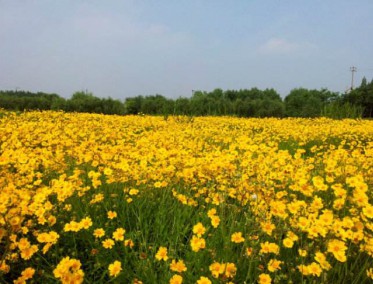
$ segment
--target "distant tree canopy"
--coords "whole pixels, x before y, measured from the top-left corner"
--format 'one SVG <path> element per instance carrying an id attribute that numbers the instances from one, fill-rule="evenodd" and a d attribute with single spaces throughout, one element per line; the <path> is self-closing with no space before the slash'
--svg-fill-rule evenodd
<path id="1" fill-rule="evenodd" d="M 48 94 L 40 92 L 36 93 L 32 93 L 27 91 L 0 91 L 0 107 L 11 110 L 37 110 L 35 109 L 43 110 L 47 110 L 52 109 L 55 102 L 61 99 L 57 94 Z"/>
<path id="2" fill-rule="evenodd" d="M 28 110 L 62 110 L 68 112 L 86 112 L 91 113 L 114 114 L 125 114 L 124 105 L 121 101 L 110 98 L 101 98 L 95 97 L 92 93 L 82 92 L 82 91 L 74 93 L 71 99 L 65 99 L 55 94 L 48 94 L 39 92 L 37 93 L 33 93 L 26 91 L 0 91 L 0 108 L 19 111 Z"/>
<path id="3" fill-rule="evenodd" d="M 369 118 L 373 117 L 373 80 L 369 83 L 367 83 L 367 81 L 365 77 L 362 80 L 361 85 L 357 88 L 343 95 L 341 99 L 343 103 L 348 103 L 352 105 L 360 107 L 362 110 L 362 116 L 366 118 L 371 117 Z"/>
<path id="4" fill-rule="evenodd" d="M 288 96 L 284 98 L 285 108 L 285 112 L 286 116 L 295 117 L 316 117 L 321 116 L 323 108 L 327 105 L 337 100 L 339 94 L 331 92 L 326 89 L 316 90 L 310 90 L 302 88 L 293 89 Z"/>
<path id="5" fill-rule="evenodd" d="M 68 112 L 81 112 L 124 115 L 125 114 L 174 115 L 208 116 L 267 117 L 313 117 L 324 116 L 336 118 L 352 117 L 350 118 L 363 117 L 368 118 L 373 116 L 373 79 L 370 83 L 364 78 L 360 86 L 348 93 L 341 95 L 326 89 L 316 90 L 301 88 L 293 89 L 284 99 L 273 89 L 261 90 L 257 88 L 234 90 L 228 90 L 216 89 L 210 92 L 200 91 L 194 91 L 192 97 L 188 98 L 180 97 L 176 99 L 167 98 L 159 94 L 146 96 L 142 95 L 126 98 L 124 102 L 110 98 L 99 98 L 88 92 L 79 91 L 74 93 L 70 99 L 65 99 L 56 94 L 49 94 L 40 92 L 36 93 L 25 91 L 0 91 L 0 108 L 19 111 L 28 110 L 62 110 Z"/>
<path id="6" fill-rule="evenodd" d="M 168 99 L 160 95 L 152 96 L 138 96 L 125 99 L 125 105 L 126 113 L 133 114 L 139 113 L 161 115 L 168 114 L 201 116 L 210 115 L 218 116 L 225 115 L 231 115 L 245 117 L 262 117 L 275 116 L 282 117 L 284 114 L 284 108 L 282 100 L 279 94 L 274 89 L 267 89 L 263 91 L 256 88 L 248 90 L 230 90 L 224 91 L 220 89 L 216 89 L 211 92 L 195 91 L 191 98 L 179 98 L 175 100 Z"/>

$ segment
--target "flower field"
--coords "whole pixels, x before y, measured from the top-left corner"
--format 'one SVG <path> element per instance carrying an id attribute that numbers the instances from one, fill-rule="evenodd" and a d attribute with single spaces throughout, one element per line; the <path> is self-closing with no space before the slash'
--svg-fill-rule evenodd
<path id="1" fill-rule="evenodd" d="M 364 120 L 294 119 L 246 119 L 222 117 L 193 117 L 111 116 L 49 112 L 0 113 L 0 283 L 271 283 L 373 283 L 373 121 Z"/>

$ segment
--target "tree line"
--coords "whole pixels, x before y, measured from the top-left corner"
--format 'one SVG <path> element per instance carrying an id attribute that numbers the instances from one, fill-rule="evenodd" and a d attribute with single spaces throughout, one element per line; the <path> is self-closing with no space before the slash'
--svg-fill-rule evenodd
<path id="1" fill-rule="evenodd" d="M 216 89 L 210 92 L 202 91 L 194 91 L 191 98 L 180 97 L 174 100 L 160 95 L 138 96 L 127 98 L 123 101 L 110 98 L 98 98 L 91 93 L 82 91 L 74 93 L 70 99 L 63 98 L 56 94 L 38 93 L 17 90 L 13 91 L 0 91 L 0 108 L 19 111 L 28 110 L 62 110 L 66 112 L 81 112 L 124 115 L 129 114 L 172 115 L 205 116 L 267 117 L 316 117 L 323 116 L 335 118 L 369 118 L 373 117 L 373 79 L 369 84 L 365 77 L 359 87 L 344 94 L 341 94 L 324 89 L 318 90 L 301 88 L 293 89 L 284 99 L 273 89 L 261 90 L 257 88 L 234 90 L 228 90 Z"/>

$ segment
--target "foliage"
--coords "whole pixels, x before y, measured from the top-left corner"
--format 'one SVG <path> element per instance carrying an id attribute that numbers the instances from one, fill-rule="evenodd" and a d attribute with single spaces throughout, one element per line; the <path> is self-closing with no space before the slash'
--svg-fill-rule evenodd
<path id="1" fill-rule="evenodd" d="M 91 113 L 114 114 L 124 114 L 125 112 L 123 103 L 118 100 L 115 100 L 111 98 L 105 98 L 101 99 L 95 96 L 91 93 L 83 92 L 82 91 L 74 93 L 71 99 L 67 99 L 62 98 L 56 94 L 34 93 L 23 91 L 0 91 L 0 107 L 5 109 L 21 111 L 26 110 L 62 110 L 68 112 L 84 112 Z"/>
<path id="2" fill-rule="evenodd" d="M 366 78 L 363 78 L 362 81 L 361 85 L 357 88 L 347 93 L 342 96 L 342 101 L 346 103 L 348 103 L 364 110 L 362 116 L 365 118 L 372 118 L 373 116 L 373 80 L 369 83 L 368 84 Z"/>
<path id="3" fill-rule="evenodd" d="M 360 117 L 367 118 L 373 116 L 373 80 L 369 84 L 364 77 L 360 87 L 348 93 L 341 95 L 326 89 L 312 90 L 303 88 L 293 89 L 283 100 L 274 89 L 261 90 L 257 88 L 234 90 L 228 90 L 216 89 L 210 92 L 200 91 L 193 91 L 192 97 L 188 98 L 180 97 L 176 99 L 167 98 L 159 94 L 154 95 L 129 97 L 123 102 L 110 98 L 99 98 L 88 92 L 81 91 L 74 93 L 70 99 L 61 98 L 57 94 L 35 93 L 23 91 L 0 91 L 0 107 L 5 109 L 21 111 L 26 110 L 62 110 L 66 112 L 79 112 L 124 115 L 139 114 L 158 115 L 166 118 L 171 115 L 204 116 L 268 117 L 307 117 L 311 118 L 323 116 L 338 118 L 353 118 Z"/>
<path id="4" fill-rule="evenodd" d="M 61 98 L 56 94 L 48 94 L 40 92 L 36 93 L 33 93 L 25 91 L 20 91 L 0 91 L 0 107 L 4 108 L 4 109 L 21 111 L 26 110 L 48 110 L 53 109 L 53 107 Z"/>
<path id="5" fill-rule="evenodd" d="M 179 98 L 175 100 L 167 99 L 161 95 L 151 96 L 139 96 L 126 99 L 125 103 L 127 114 L 133 114 L 144 113 L 142 114 L 161 115 L 169 114 L 178 115 L 211 116 L 223 116 L 258 117 L 282 117 L 284 113 L 284 107 L 280 96 L 274 89 L 267 89 L 263 91 L 256 88 L 249 90 L 244 89 L 239 91 L 231 90 L 224 91 L 220 89 L 216 89 L 211 92 L 194 91 L 192 98 Z"/>
<path id="6" fill-rule="evenodd" d="M 351 118 L 357 119 L 358 118 L 362 118 L 363 113 L 363 109 L 361 106 L 353 105 L 349 103 L 342 103 L 341 101 L 337 101 L 328 104 L 324 106 L 324 108 L 321 114 L 322 116 L 336 119 Z"/>
<path id="7" fill-rule="evenodd" d="M 325 106 L 337 99 L 338 95 L 329 91 L 325 89 L 319 90 L 310 90 L 302 88 L 293 89 L 288 96 L 284 99 L 285 107 L 285 112 L 286 116 L 293 117 L 320 117 Z"/>

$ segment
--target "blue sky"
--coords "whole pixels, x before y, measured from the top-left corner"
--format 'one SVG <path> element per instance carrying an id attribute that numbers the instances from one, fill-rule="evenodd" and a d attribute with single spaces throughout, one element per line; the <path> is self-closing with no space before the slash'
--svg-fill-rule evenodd
<path id="1" fill-rule="evenodd" d="M 89 0 L 60 1 L 50 0 L 0 0 L 0 89 L 18 89 L 59 93 L 62 97 L 69 97 L 76 91 L 87 90 L 100 97 L 124 98 L 139 95 L 161 94 L 168 97 L 191 96 L 193 90 L 236 89 L 257 87 L 261 89 L 274 88 L 284 97 L 294 88 L 327 88 L 333 91 L 343 92 L 350 86 L 351 80 L 350 66 L 356 66 L 358 71 L 355 75 L 355 84 L 360 84 L 363 75 L 369 80 L 373 79 L 373 0 L 234 0 L 230 1 L 208 0 L 169 1 L 159 0 L 104 0 L 99 1 Z"/>

